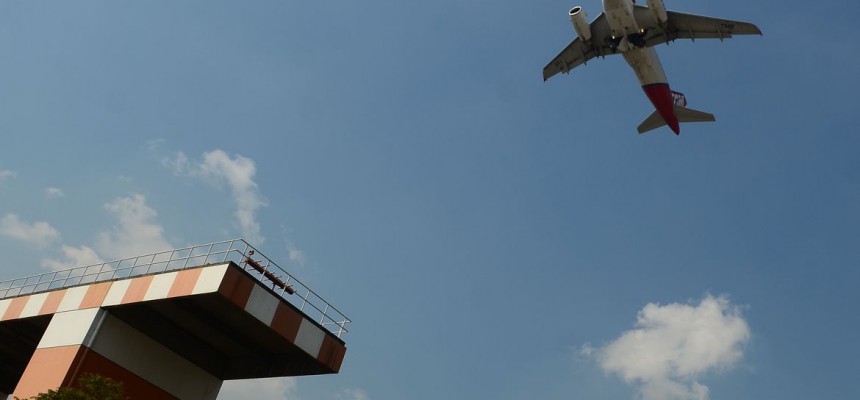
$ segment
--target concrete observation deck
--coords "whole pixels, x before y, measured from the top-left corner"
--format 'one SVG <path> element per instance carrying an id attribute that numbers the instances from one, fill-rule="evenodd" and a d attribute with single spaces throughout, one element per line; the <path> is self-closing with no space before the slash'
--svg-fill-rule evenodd
<path id="1" fill-rule="evenodd" d="M 0 282 L 0 399 L 5 392 L 24 398 L 50 389 L 73 384 L 82 373 L 94 372 L 123 381 L 132 399 L 216 399 L 223 380 L 338 373 L 347 348 L 342 338 L 351 320 L 314 292 L 241 239 L 237 239 Z"/>

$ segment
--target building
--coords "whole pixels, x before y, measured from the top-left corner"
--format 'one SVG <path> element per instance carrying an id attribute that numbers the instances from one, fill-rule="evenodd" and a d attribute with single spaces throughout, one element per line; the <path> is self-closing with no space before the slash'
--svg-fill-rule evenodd
<path id="1" fill-rule="evenodd" d="M 0 282 L 0 399 L 6 393 L 25 398 L 63 386 L 71 386 L 82 373 L 93 372 L 121 381 L 132 399 L 163 400 L 215 400 L 224 380 L 337 373 L 347 350 L 342 338 L 351 320 L 243 240 L 239 239 L 164 252 Z"/>

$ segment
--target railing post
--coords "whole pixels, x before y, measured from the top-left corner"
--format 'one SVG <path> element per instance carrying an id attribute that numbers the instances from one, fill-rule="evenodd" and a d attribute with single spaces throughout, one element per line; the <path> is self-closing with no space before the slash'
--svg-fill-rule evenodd
<path id="1" fill-rule="evenodd" d="M 227 249 L 224 254 L 224 259 L 220 262 L 225 262 L 229 259 L 229 255 L 230 253 L 233 249 L 233 241 L 231 240 L 229 244 Z"/>
<path id="2" fill-rule="evenodd" d="M 205 265 L 207 264 L 209 255 L 212 253 L 212 249 L 214 245 L 215 244 L 210 244 L 205 257 L 204 260 L 203 264 Z"/>
<path id="3" fill-rule="evenodd" d="M 319 322 L 320 324 L 324 324 L 323 323 L 328 316 L 327 315 L 328 310 L 330 305 L 326 302 L 325 301 L 326 304 L 324 310 L 322 311 L 322 315 Z M 333 322 L 334 322 L 333 318 L 332 321 Z"/>
<path id="4" fill-rule="evenodd" d="M 304 307 L 307 302 L 308 297 L 310 293 L 309 289 L 305 288 L 306 292 L 305 296 L 303 297 L 303 301 L 301 306 L 299 310 L 304 311 Z"/>

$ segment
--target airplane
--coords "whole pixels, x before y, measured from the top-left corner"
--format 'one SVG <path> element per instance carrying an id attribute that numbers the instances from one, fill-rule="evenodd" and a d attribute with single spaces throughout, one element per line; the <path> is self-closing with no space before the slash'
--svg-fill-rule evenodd
<path id="1" fill-rule="evenodd" d="M 656 109 L 637 129 L 640 134 L 668 125 L 676 135 L 680 134 L 680 122 L 705 122 L 716 121 L 712 114 L 686 108 L 686 96 L 670 89 L 666 75 L 654 46 L 680 39 L 727 39 L 737 35 L 763 34 L 758 27 L 750 23 L 668 11 L 665 7 L 663 0 L 646 0 L 647 6 L 637 5 L 635 0 L 603 0 L 604 11 L 589 24 L 586 14 L 579 5 L 568 12 L 577 37 L 543 69 L 544 82 L 560 72 L 567 74 L 575 67 L 586 64 L 591 59 L 620 53 L 634 71 L 647 96 Z"/>

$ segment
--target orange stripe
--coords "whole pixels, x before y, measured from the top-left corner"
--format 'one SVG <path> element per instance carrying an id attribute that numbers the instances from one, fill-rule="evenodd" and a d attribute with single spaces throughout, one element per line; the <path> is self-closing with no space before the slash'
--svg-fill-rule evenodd
<path id="1" fill-rule="evenodd" d="M 142 301 L 154 277 L 153 275 L 138 278 L 134 278 L 131 282 L 121 302 L 123 304 Z"/>
<path id="2" fill-rule="evenodd" d="M 123 383 L 125 394 L 132 400 L 179 400 L 169 393 L 86 347 L 78 345 L 36 350 L 24 372 L 13 394 L 20 398 L 29 398 L 60 387 L 68 387 L 76 384 L 79 377 L 85 373 L 96 373 Z"/>
<path id="3" fill-rule="evenodd" d="M 291 342 L 295 341 L 299 329 L 302 321 L 302 316 L 291 307 L 282 301 L 278 306 L 271 324 L 271 328 L 286 338 Z"/>
<path id="4" fill-rule="evenodd" d="M 79 351 L 84 348 L 79 345 L 37 349 L 31 358 L 13 394 L 14 396 L 25 399 L 57 388 L 66 384 L 70 369 L 77 363 L 75 359 L 79 359 Z"/>
<path id="5" fill-rule="evenodd" d="M 334 373 L 338 373 L 342 365 L 342 363 L 344 359 L 346 351 L 346 347 L 342 347 L 339 349 L 339 353 L 334 360 L 334 361 L 330 366 L 332 370 Z"/>
<path id="6" fill-rule="evenodd" d="M 249 299 L 255 283 L 253 279 L 249 277 L 235 267 L 227 268 L 225 275 L 219 288 L 219 292 L 241 308 L 245 308 Z"/>
<path id="7" fill-rule="evenodd" d="M 317 359 L 336 373 L 339 371 L 343 358 L 344 358 L 346 349 L 344 345 L 327 333 L 324 339 Z"/>
<path id="8" fill-rule="evenodd" d="M 196 268 L 194 269 L 179 271 L 167 296 L 167 298 L 182 296 L 191 295 L 200 275 L 202 272 L 203 268 Z"/>
<path id="9" fill-rule="evenodd" d="M 27 303 L 31 296 L 22 296 L 24 297 L 19 297 L 12 300 L 4 316 L 0 320 L 6 320 L 17 319 L 20 315 Z"/>
<path id="10" fill-rule="evenodd" d="M 66 289 L 55 291 L 50 293 L 47 298 L 39 312 L 38 315 L 42 315 L 51 314 L 55 313 L 61 303 L 64 296 L 66 292 Z"/>
<path id="11" fill-rule="evenodd" d="M 96 307 L 100 307 L 102 304 L 111 286 L 112 282 L 105 282 L 93 285 L 89 287 L 78 309 L 84 309 Z"/>

